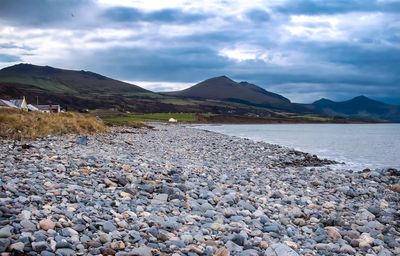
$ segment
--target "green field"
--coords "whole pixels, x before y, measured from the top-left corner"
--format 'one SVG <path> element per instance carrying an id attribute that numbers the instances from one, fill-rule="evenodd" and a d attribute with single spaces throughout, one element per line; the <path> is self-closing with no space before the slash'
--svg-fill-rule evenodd
<path id="1" fill-rule="evenodd" d="M 179 123 L 180 122 L 190 123 L 191 122 L 198 122 L 198 115 L 194 113 L 151 113 L 149 114 L 127 114 L 115 115 L 103 116 L 102 119 L 108 123 L 116 125 L 130 125 L 139 122 L 147 122 L 151 121 L 166 122 L 171 118 L 177 119 Z"/>
<path id="2" fill-rule="evenodd" d="M 328 122 L 332 120 L 332 118 L 319 116 L 315 115 L 295 115 L 290 118 L 301 120 L 312 122 Z"/>

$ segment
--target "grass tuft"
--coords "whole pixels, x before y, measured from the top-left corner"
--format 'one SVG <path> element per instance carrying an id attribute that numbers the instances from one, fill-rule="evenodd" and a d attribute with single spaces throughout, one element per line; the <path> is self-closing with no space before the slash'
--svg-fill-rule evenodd
<path id="1" fill-rule="evenodd" d="M 108 127 L 101 121 L 92 116 L 69 112 L 70 113 L 52 113 L 28 112 L 15 109 L 0 109 L 0 137 L 10 139 L 22 140 L 23 139 L 33 139 L 50 135 L 77 134 L 89 134 L 108 131 Z"/>

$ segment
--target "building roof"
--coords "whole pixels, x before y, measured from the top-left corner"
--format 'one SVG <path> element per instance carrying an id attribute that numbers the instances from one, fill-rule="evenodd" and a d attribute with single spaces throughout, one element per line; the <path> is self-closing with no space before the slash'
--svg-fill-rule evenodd
<path id="1" fill-rule="evenodd" d="M 11 101 L 7 100 L 0 99 L 0 106 L 6 107 L 17 108 L 18 108 L 15 104 L 14 105 Z"/>
<path id="2" fill-rule="evenodd" d="M 27 106 L 29 110 L 34 111 L 38 111 L 39 109 L 35 106 L 31 104 L 28 104 Z"/>
<path id="3" fill-rule="evenodd" d="M 11 99 L 10 102 L 16 106 L 18 107 L 22 107 L 23 101 L 23 99 Z"/>

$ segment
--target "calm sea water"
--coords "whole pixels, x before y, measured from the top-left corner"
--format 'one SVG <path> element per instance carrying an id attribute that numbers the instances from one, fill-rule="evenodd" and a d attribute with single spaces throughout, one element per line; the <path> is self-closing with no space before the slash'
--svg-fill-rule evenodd
<path id="1" fill-rule="evenodd" d="M 366 168 L 391 167 L 400 168 L 400 124 L 269 124 L 265 125 L 211 125 L 199 126 L 198 128 L 234 136 L 281 145 L 318 155 L 320 157 L 337 160 L 346 163 L 346 167 L 359 169 Z"/>

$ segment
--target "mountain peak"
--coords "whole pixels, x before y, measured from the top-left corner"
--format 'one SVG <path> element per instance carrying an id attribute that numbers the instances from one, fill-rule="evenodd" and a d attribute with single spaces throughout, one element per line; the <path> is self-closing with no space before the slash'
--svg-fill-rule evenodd
<path id="1" fill-rule="evenodd" d="M 361 96 L 357 96 L 347 101 L 348 102 L 359 104 L 368 104 L 383 105 L 387 105 L 387 104 L 367 97 L 363 95 L 359 95 Z"/>
<path id="2" fill-rule="evenodd" d="M 335 102 L 331 100 L 326 98 L 322 98 L 312 103 L 313 104 L 330 104 Z"/>
<path id="3" fill-rule="evenodd" d="M 373 100 L 363 95 L 359 95 L 361 96 L 357 96 L 351 99 L 352 100 L 361 100 L 365 101 L 366 100 Z"/>
<path id="4" fill-rule="evenodd" d="M 216 79 L 230 79 L 231 80 L 228 76 L 224 75 L 220 75 L 222 76 L 213 77 Z M 211 77 L 211 79 L 212 79 L 212 78 Z"/>
<path id="5" fill-rule="evenodd" d="M 17 70 L 26 69 L 30 69 L 34 67 L 38 67 L 32 64 L 24 63 L 18 63 L 20 64 L 16 64 L 11 66 L 6 67 L 0 70 Z"/>
<path id="6" fill-rule="evenodd" d="M 25 76 L 34 75 L 32 74 L 39 75 L 53 75 L 53 74 L 62 72 L 64 70 L 48 66 L 42 66 L 25 63 L 21 63 L 12 66 L 6 67 L 0 70 L 1 73 L 5 75 L 15 75 L 19 76 L 20 75 Z"/>
<path id="7" fill-rule="evenodd" d="M 231 82 L 235 83 L 237 83 L 232 80 L 232 79 L 225 75 L 220 76 L 214 77 L 213 77 L 206 80 L 207 81 L 213 81 L 224 82 L 233 83 Z"/>
<path id="8" fill-rule="evenodd" d="M 254 85 L 246 81 L 242 81 L 238 83 L 241 85 L 244 86 L 254 86 Z"/>
<path id="9" fill-rule="evenodd" d="M 247 82 L 238 83 L 224 75 L 222 76 L 214 77 L 201 82 L 191 87 L 181 91 L 168 93 L 171 95 L 184 97 L 201 98 L 235 102 L 250 105 L 274 107 L 283 106 L 290 104 L 289 100 L 280 95 L 273 93 L 267 91 L 261 87 Z"/>

